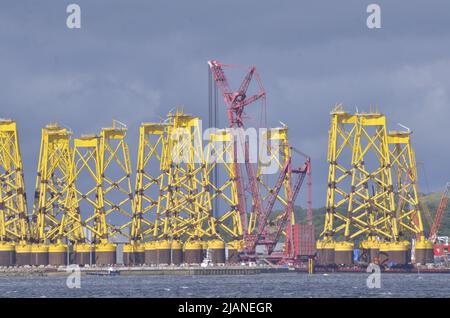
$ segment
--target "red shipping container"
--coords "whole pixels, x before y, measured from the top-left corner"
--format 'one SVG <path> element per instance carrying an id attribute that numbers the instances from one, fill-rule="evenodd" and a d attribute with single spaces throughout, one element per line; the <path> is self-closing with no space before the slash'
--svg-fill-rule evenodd
<path id="1" fill-rule="evenodd" d="M 296 256 L 313 256 L 315 253 L 315 239 L 314 226 L 306 224 L 294 224 L 293 227 L 294 251 Z"/>

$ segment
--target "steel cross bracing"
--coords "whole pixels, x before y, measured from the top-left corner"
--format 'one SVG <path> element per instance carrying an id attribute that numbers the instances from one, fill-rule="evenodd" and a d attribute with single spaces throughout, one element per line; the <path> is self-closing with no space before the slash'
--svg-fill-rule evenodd
<path id="1" fill-rule="evenodd" d="M 233 141 L 232 136 L 228 129 L 221 129 L 209 134 L 209 138 L 206 148 L 205 158 L 208 187 L 213 208 L 216 207 L 220 210 L 215 212 L 215 217 L 212 218 L 212 231 L 217 236 L 224 241 L 235 241 L 242 246 L 243 232 L 240 216 L 237 208 L 238 204 L 238 200 L 237 189 L 232 161 L 229 159 L 233 158 Z M 213 176 L 215 169 L 219 170 L 220 174 L 225 177 L 225 180 L 214 180 Z"/>
<path id="2" fill-rule="evenodd" d="M 257 173 L 249 159 L 249 141 L 242 136 L 242 131 L 238 130 L 233 150 L 234 162 L 233 167 L 237 192 L 237 206 L 241 219 L 245 244 L 244 254 L 253 256 L 257 245 L 265 245 L 270 255 L 281 235 L 287 236 L 287 242 L 293 242 L 290 238 L 292 227 L 295 221 L 293 211 L 295 199 L 301 186 L 304 176 L 308 174 L 308 187 L 311 187 L 311 172 L 308 159 L 306 164 L 308 168 L 302 171 L 302 175 L 297 182 L 298 186 L 298 191 L 294 194 L 292 190 L 292 173 L 290 148 L 287 139 L 287 127 L 271 129 L 269 135 L 271 141 L 279 141 L 278 146 L 268 147 L 269 163 L 275 163 L 280 171 L 276 184 L 272 186 L 263 175 L 262 170 L 267 163 L 258 162 Z M 245 128 L 244 115 L 245 107 L 259 100 L 265 101 L 265 92 L 255 67 L 250 67 L 237 90 L 233 91 L 223 69 L 230 66 L 213 60 L 208 62 L 211 74 L 225 102 L 228 120 L 231 128 Z M 245 170 L 247 177 L 245 181 L 240 165 L 237 161 L 237 146 L 244 150 L 245 158 Z M 245 182 L 247 182 L 252 199 L 250 212 L 247 211 L 247 204 L 245 196 Z M 308 189 L 308 222 L 312 223 L 311 190 Z M 248 91 L 253 78 L 255 78 L 258 92 L 248 97 Z M 282 207 L 283 212 L 275 217 L 272 213 L 276 202 Z M 275 233 L 268 233 L 273 230 L 273 224 L 275 224 Z M 285 254 L 290 252 L 285 249 Z"/>
<path id="3" fill-rule="evenodd" d="M 154 238 L 159 239 L 179 239 L 183 241 L 198 240 L 212 236 L 211 229 L 212 209 L 209 191 L 206 191 L 207 185 L 207 177 L 206 166 L 204 162 L 202 136 L 199 118 L 184 114 L 181 110 L 177 110 L 174 114 L 169 114 L 170 124 L 167 130 L 167 141 L 162 153 L 161 164 L 162 177 L 161 177 L 154 229 Z"/>
<path id="4" fill-rule="evenodd" d="M 208 148 L 220 156 L 231 157 L 231 161 L 210 160 L 210 153 L 204 153 L 201 120 L 178 110 L 161 123 L 146 123 L 141 125 L 134 194 L 132 190 L 130 157 L 126 138 L 127 128 L 116 120 L 111 127 L 103 128 L 99 134 L 72 139 L 70 130 L 51 124 L 42 130 L 42 134 L 31 228 L 29 227 L 21 161 L 15 122 L 6 120 L 0 123 L 0 171 L 1 175 L 0 212 L 0 240 L 24 243 L 54 244 L 58 247 L 72 243 L 76 252 L 86 250 L 84 243 L 99 245 L 111 243 L 117 233 L 128 237 L 132 246 L 151 241 L 166 240 L 178 240 L 185 243 L 191 241 L 226 241 L 236 249 L 253 255 L 257 245 L 266 245 L 270 254 L 278 241 L 285 237 L 287 254 L 291 249 L 294 202 L 306 175 L 311 186 L 309 161 L 301 168 L 293 168 L 286 127 L 270 129 L 268 133 L 270 143 L 267 148 L 268 162 L 251 162 L 248 142 L 240 129 L 235 137 L 227 129 L 215 132 L 206 143 Z M 238 89 L 232 91 L 223 71 L 224 64 L 210 60 L 211 75 L 226 104 L 230 128 L 245 128 L 244 110 L 255 101 L 265 101 L 265 92 L 255 67 L 250 67 Z M 272 164 L 279 168 L 278 182 L 272 184 L 264 176 L 265 165 Z M 237 152 L 239 147 L 244 149 L 244 163 L 240 165 Z M 247 96 L 253 81 L 258 88 L 257 93 Z M 251 194 L 251 206 L 247 207 L 246 190 Z M 308 223 L 311 218 L 309 189 L 308 210 Z M 272 213 L 280 207 L 282 213 Z M 218 178 L 220 170 L 224 180 Z"/>
<path id="5" fill-rule="evenodd" d="M 133 197 L 131 181 L 131 166 L 129 150 L 126 140 L 127 129 L 125 125 L 115 120 L 114 119 L 112 127 L 102 128 L 100 136 L 100 167 L 102 180 L 105 220 L 108 231 L 108 236 L 110 237 L 118 233 L 129 238 L 131 237 L 131 226 L 133 218 Z"/>
<path id="6" fill-rule="evenodd" d="M 100 148 L 98 136 L 85 136 L 74 140 L 73 170 L 72 181 L 75 185 L 74 203 L 78 206 L 82 220 L 80 225 L 83 231 L 86 230 L 92 233 L 91 242 L 95 244 L 108 244 L 108 229 L 105 210 L 103 183 Z M 83 174 L 83 179 L 80 178 Z"/>
<path id="7" fill-rule="evenodd" d="M 346 239 L 353 239 L 361 235 L 372 236 L 380 236 L 390 239 L 395 239 L 399 236 L 395 216 L 394 190 L 392 183 L 391 165 L 386 126 L 386 120 L 384 116 L 378 113 L 360 114 L 351 114 L 343 112 L 338 106 L 331 114 L 331 125 L 329 133 L 329 143 L 328 156 L 329 168 L 326 213 L 324 229 L 321 235 L 326 238 L 340 234 Z"/>
<path id="8" fill-rule="evenodd" d="M 410 136 L 412 132 L 399 132 L 395 131 L 388 134 L 388 141 L 390 149 L 391 163 L 393 171 L 394 183 L 394 187 L 396 194 L 396 222 L 399 228 L 399 235 L 405 238 L 411 238 L 415 236 L 417 240 L 422 240 L 425 238 L 422 220 L 422 216 L 417 188 L 417 168 L 415 160 L 415 154 L 412 148 Z"/>
<path id="9" fill-rule="evenodd" d="M 69 191 L 70 179 L 72 165 L 71 132 L 55 124 L 51 124 L 42 129 L 41 143 L 36 182 L 34 204 L 32 219 L 33 219 L 32 240 L 36 243 L 62 243 L 63 239 L 68 238 L 67 231 L 70 221 L 65 212 L 65 201 Z"/>
<path id="10" fill-rule="evenodd" d="M 25 243 L 30 237 L 30 231 L 28 219 L 27 206 L 23 168 L 17 129 L 16 122 L 12 120 L 0 120 L 0 243 L 8 242 Z"/>
<path id="11" fill-rule="evenodd" d="M 353 240 L 358 237 L 363 236 L 370 239 L 395 242 L 414 237 L 420 241 L 424 240 L 422 216 L 417 188 L 417 170 L 414 151 L 411 144 L 410 131 L 404 132 L 387 132 L 385 116 L 376 112 L 350 114 L 343 111 L 341 106 L 337 106 L 331 114 L 331 125 L 329 133 L 329 142 L 328 157 L 329 167 L 327 201 L 324 229 L 321 235 L 325 240 L 339 237 L 345 240 Z"/>
<path id="12" fill-rule="evenodd" d="M 162 123 L 142 123 L 139 129 L 139 139 L 137 160 L 136 177 L 134 199 L 134 210 L 131 233 L 131 240 L 135 243 L 143 243 L 144 241 L 154 239 L 154 224 L 156 216 L 156 209 L 158 204 L 158 200 L 160 185 L 163 174 L 161 166 L 163 150 L 167 141 L 166 132 L 168 124 Z"/>

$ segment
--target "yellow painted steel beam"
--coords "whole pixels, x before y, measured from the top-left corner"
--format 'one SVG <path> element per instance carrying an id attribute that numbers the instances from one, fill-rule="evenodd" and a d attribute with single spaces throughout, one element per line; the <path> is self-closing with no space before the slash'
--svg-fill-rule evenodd
<path id="1" fill-rule="evenodd" d="M 238 201 L 237 184 L 235 178 L 235 172 L 232 161 L 234 145 L 232 134 L 226 129 L 222 130 L 217 130 L 209 135 L 209 139 L 206 147 L 205 160 L 206 164 L 207 184 L 207 189 L 210 193 L 211 203 L 213 207 L 218 207 L 219 211 L 214 211 L 214 216 L 211 223 L 211 230 L 208 232 L 224 241 L 243 241 L 243 232 L 240 215 L 238 209 Z M 216 181 L 216 185 L 213 181 L 213 175 L 216 168 L 219 175 L 224 177 Z"/>
<path id="2" fill-rule="evenodd" d="M 0 120 L 0 241 L 5 242 L 14 242 L 25 243 L 30 237 L 30 230 L 29 226 L 23 169 L 16 122 L 12 120 Z"/>
<path id="3" fill-rule="evenodd" d="M 99 151 L 101 176 L 105 219 L 108 235 L 110 237 L 118 233 L 130 238 L 131 236 L 131 226 L 133 218 L 133 198 L 131 182 L 131 167 L 129 149 L 126 140 L 127 128 L 123 124 L 113 121 L 112 127 L 105 128 L 101 129 Z"/>
<path id="4" fill-rule="evenodd" d="M 71 133 L 65 128 L 60 127 L 55 124 L 51 124 L 42 129 L 41 144 L 35 189 L 35 195 L 33 209 L 33 221 L 32 225 L 33 231 L 32 240 L 37 243 L 62 243 L 62 239 L 71 239 L 67 235 L 67 229 L 70 228 L 70 220 L 65 213 L 65 201 L 69 191 L 71 170 L 72 150 L 70 145 Z"/>
<path id="5" fill-rule="evenodd" d="M 136 176 L 131 234 L 131 240 L 135 243 L 141 243 L 149 239 L 153 239 L 154 226 L 156 215 L 156 208 L 158 203 L 159 189 L 163 173 L 161 160 L 167 137 L 167 124 L 161 123 L 143 123 L 139 129 L 139 139 L 137 161 Z"/>
<path id="6" fill-rule="evenodd" d="M 74 186 L 73 191 L 72 204 L 78 209 L 81 221 L 82 228 L 77 230 L 81 233 L 88 229 L 92 234 L 92 242 L 96 244 L 107 244 L 109 235 L 108 227 L 106 219 L 105 204 L 103 194 L 103 179 L 101 165 L 99 137 L 94 135 L 74 139 L 73 166 L 71 180 Z M 82 186 L 88 187 L 86 190 L 81 190 Z M 80 175 L 83 175 L 84 179 L 80 181 Z M 87 238 L 83 237 L 83 241 Z"/>
<path id="7" fill-rule="evenodd" d="M 331 239 L 339 235 L 346 240 L 352 240 L 363 235 L 370 237 L 380 237 L 386 240 L 398 240 L 398 224 L 394 217 L 395 211 L 394 191 L 392 180 L 391 162 L 385 116 L 375 112 L 350 114 L 343 111 L 341 107 L 337 107 L 331 114 L 331 123 L 329 132 L 328 153 L 329 170 L 325 222 L 321 236 L 325 239 Z"/>
<path id="8" fill-rule="evenodd" d="M 396 210 L 396 219 L 399 225 L 399 230 L 405 238 L 412 238 L 414 235 L 417 240 L 425 240 L 422 216 L 417 187 L 417 167 L 415 159 L 415 154 L 411 144 L 411 132 L 402 132 L 394 131 L 389 134 L 388 138 L 392 167 L 395 178 L 394 184 L 397 196 L 396 201 L 397 205 Z"/>
<path id="9" fill-rule="evenodd" d="M 210 194 L 206 189 L 208 184 L 203 152 L 201 128 L 199 119 L 185 114 L 178 109 L 174 114 L 170 113 L 168 117 L 167 141 L 163 150 L 161 161 L 161 170 L 163 174 L 161 178 L 153 236 L 157 239 L 173 239 L 185 241 L 204 239 L 212 236 L 212 210 Z"/>

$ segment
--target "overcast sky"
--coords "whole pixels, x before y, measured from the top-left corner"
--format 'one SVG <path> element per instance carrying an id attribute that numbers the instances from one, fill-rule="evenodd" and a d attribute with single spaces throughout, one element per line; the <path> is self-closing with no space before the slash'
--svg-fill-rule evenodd
<path id="1" fill-rule="evenodd" d="M 376 105 L 387 115 L 391 130 L 400 122 L 414 130 L 413 141 L 418 161 L 425 164 L 430 191 L 440 190 L 450 177 L 450 1 L 376 1 L 381 6 L 382 29 L 371 30 L 366 27 L 366 6 L 374 1 L 200 1 L 127 1 L 11 1 L 0 1 L 0 117 L 13 118 L 18 122 L 28 193 L 32 198 L 39 148 L 41 127 L 50 122 L 58 122 L 70 127 L 77 135 L 97 132 L 115 117 L 128 125 L 130 146 L 133 162 L 137 152 L 138 127 L 141 122 L 157 120 L 176 105 L 184 105 L 189 112 L 207 119 L 207 60 L 215 59 L 228 63 L 257 66 L 267 92 L 267 115 L 270 124 L 277 125 L 281 121 L 289 125 L 291 143 L 312 156 L 314 171 L 314 206 L 324 206 L 327 173 L 326 154 L 330 110 L 337 103 L 343 103 L 347 110 L 368 110 L 370 105 Z M 66 6 L 73 2 L 81 6 L 82 28 L 77 30 L 66 28 Z"/>

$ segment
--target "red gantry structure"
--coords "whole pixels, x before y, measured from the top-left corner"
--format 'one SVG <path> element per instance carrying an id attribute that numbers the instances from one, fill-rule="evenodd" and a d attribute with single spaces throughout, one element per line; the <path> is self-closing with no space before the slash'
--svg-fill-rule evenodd
<path id="1" fill-rule="evenodd" d="M 277 135 L 283 146 L 279 148 L 284 161 L 280 166 L 279 174 L 273 186 L 265 186 L 267 195 L 262 195 L 264 184 L 262 176 L 258 173 L 260 164 L 259 159 L 256 169 L 254 163 L 250 162 L 249 141 L 245 137 L 242 129 L 246 128 L 245 111 L 248 106 L 261 101 L 265 110 L 266 94 L 261 79 L 254 66 L 249 67 L 238 89 L 232 89 L 224 70 L 232 65 L 224 64 L 216 60 L 210 60 L 208 64 L 213 80 L 223 98 L 226 108 L 229 128 L 237 128 L 234 142 L 233 161 L 233 166 L 238 195 L 238 201 L 237 208 L 241 217 L 245 246 L 241 251 L 241 260 L 253 260 L 258 257 L 256 248 L 259 244 L 265 247 L 264 257 L 278 261 L 294 260 L 302 252 L 307 252 L 306 256 L 311 256 L 314 252 L 314 234 L 312 222 L 312 195 L 311 162 L 308 156 L 290 146 L 287 140 L 287 127 L 271 129 L 269 133 L 272 137 Z M 294 217 L 294 205 L 306 175 L 307 179 L 308 194 L 307 205 L 307 219 L 300 231 Z M 300 168 L 294 168 L 292 162 L 292 150 L 307 158 Z M 275 256 L 274 252 L 277 243 L 281 243 L 284 237 L 284 247 L 282 255 Z M 244 152 L 244 169 L 238 159 L 238 145 Z M 247 93 L 252 82 L 256 83 L 256 92 L 251 94 Z M 281 202 L 282 211 L 277 214 L 274 210 L 276 202 Z M 246 191 L 250 193 L 251 199 L 251 207 L 247 208 Z M 308 238 L 307 243 L 301 241 Z M 285 193 L 280 194 L 283 188 Z M 293 175 L 297 176 L 295 181 Z"/>
<path id="2" fill-rule="evenodd" d="M 430 230 L 429 239 L 433 242 L 435 242 L 437 238 L 438 232 L 441 224 L 442 218 L 443 215 L 446 209 L 447 205 L 450 195 L 450 182 L 448 182 L 445 187 L 445 189 L 441 197 L 436 214 L 434 218 L 433 223 Z"/>

